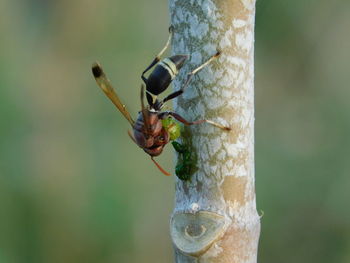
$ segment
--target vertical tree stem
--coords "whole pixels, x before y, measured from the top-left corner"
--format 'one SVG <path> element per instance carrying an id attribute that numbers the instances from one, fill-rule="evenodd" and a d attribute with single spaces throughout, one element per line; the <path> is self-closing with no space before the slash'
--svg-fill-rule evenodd
<path id="1" fill-rule="evenodd" d="M 171 23 L 174 27 L 174 36 L 172 46 L 172 54 L 190 54 L 190 59 L 180 72 L 178 79 L 174 81 L 174 89 L 178 90 L 186 78 L 186 74 L 205 61 L 219 49 L 222 53 L 220 57 L 202 70 L 195 76 L 183 95 L 175 101 L 175 111 L 189 120 L 208 119 L 231 127 L 233 131 L 227 132 L 207 124 L 186 127 L 183 138 L 184 142 L 190 146 L 196 158 L 196 170 L 189 182 L 176 179 L 176 194 L 175 207 L 171 222 L 171 233 L 175 248 L 176 262 L 254 263 L 257 259 L 257 250 L 260 231 L 260 219 L 256 209 L 254 177 L 254 32 L 255 0 L 169 0 Z"/>

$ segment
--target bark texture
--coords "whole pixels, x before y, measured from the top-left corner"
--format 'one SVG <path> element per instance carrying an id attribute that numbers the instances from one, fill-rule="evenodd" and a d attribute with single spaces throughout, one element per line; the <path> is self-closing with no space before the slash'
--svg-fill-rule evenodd
<path id="1" fill-rule="evenodd" d="M 171 233 L 174 244 L 176 262 L 252 263 L 257 261 L 257 252 L 260 229 L 260 218 L 256 210 L 254 179 L 254 32 L 255 0 L 169 0 L 171 23 L 174 27 L 174 35 L 172 45 L 172 54 L 190 54 L 189 60 L 180 72 L 179 76 L 174 82 L 174 89 L 178 90 L 186 78 L 186 74 L 205 61 L 219 49 L 222 53 L 220 57 L 202 70 L 195 76 L 186 90 L 175 102 L 175 111 L 189 120 L 208 119 L 231 127 L 232 131 L 226 132 L 207 124 L 197 125 L 185 128 L 182 141 L 190 146 L 196 158 L 196 170 L 190 181 L 186 182 L 176 179 L 176 194 L 175 207 L 171 222 Z"/>

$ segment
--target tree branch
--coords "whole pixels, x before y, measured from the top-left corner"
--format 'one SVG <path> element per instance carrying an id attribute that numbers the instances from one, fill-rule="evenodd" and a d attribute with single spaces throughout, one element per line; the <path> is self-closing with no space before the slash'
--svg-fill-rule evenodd
<path id="1" fill-rule="evenodd" d="M 220 262 L 251 263 L 256 262 L 258 242 L 260 231 L 260 219 L 256 211 L 254 179 L 254 30 L 255 0 L 169 0 L 171 23 L 174 27 L 174 36 L 172 46 L 172 54 L 190 54 L 189 61 L 180 72 L 179 77 L 174 82 L 174 89 L 178 90 L 186 78 L 186 74 L 209 58 L 219 50 L 222 52 L 221 56 L 199 72 L 185 91 L 175 102 L 175 111 L 189 120 L 208 119 L 231 127 L 233 131 L 227 132 L 207 124 L 186 127 L 182 137 L 183 143 L 189 146 L 196 160 L 195 171 L 189 182 L 176 179 L 176 195 L 174 212 L 171 221 L 171 235 L 175 248 L 176 262 Z"/>

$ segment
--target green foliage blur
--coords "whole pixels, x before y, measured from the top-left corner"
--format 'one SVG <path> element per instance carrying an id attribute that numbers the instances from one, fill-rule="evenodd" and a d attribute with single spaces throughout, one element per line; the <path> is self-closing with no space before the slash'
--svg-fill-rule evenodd
<path id="1" fill-rule="evenodd" d="M 173 207 L 174 179 L 163 176 L 142 151 L 131 142 L 126 133 L 129 125 L 97 87 L 90 71 L 91 62 L 100 61 L 133 115 L 139 110 L 140 73 L 162 47 L 166 40 L 169 21 L 167 2 L 158 0 L 136 1 L 44 0 L 0 0 L 0 263 L 56 263 L 172 262 L 172 249 L 168 228 L 169 216 Z M 256 30 L 256 179 L 258 209 L 264 211 L 258 262 L 280 263 L 305 262 L 350 262 L 350 213 L 348 204 L 350 183 L 350 99 L 349 82 L 350 2 L 346 0 L 296 0 L 292 1 L 258 0 L 257 5 Z M 171 146 L 159 160 L 164 167 L 174 167 Z"/>

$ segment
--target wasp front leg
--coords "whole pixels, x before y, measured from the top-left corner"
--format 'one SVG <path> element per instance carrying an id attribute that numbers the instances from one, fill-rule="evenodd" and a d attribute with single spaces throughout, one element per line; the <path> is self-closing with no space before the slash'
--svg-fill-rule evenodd
<path id="1" fill-rule="evenodd" d="M 171 116 L 173 117 L 177 120 L 185 125 L 189 126 L 191 125 L 195 125 L 203 123 L 207 123 L 224 130 L 226 131 L 230 131 L 231 129 L 230 127 L 222 125 L 213 121 L 205 119 L 201 120 L 194 121 L 192 122 L 188 121 L 178 114 L 174 112 L 163 112 L 161 115 L 162 119 L 163 118 L 167 116 Z"/>

